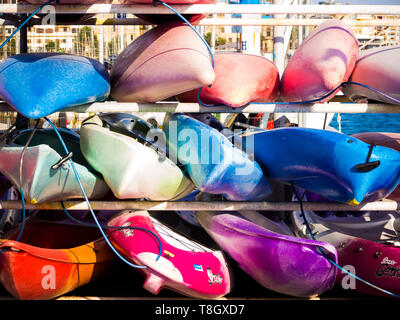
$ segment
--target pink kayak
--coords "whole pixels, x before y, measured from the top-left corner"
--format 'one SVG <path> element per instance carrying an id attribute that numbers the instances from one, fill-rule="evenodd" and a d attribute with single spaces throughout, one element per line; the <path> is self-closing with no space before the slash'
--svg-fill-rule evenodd
<path id="1" fill-rule="evenodd" d="M 251 102 L 270 102 L 275 100 L 278 94 L 279 80 L 279 74 L 277 69 L 273 63 L 264 57 L 255 55 L 238 53 L 217 53 L 214 55 L 215 63 L 215 80 L 210 87 L 204 87 L 201 92 L 200 98 L 202 103 L 209 104 L 222 104 L 234 107 L 239 107 Z M 198 98 L 198 89 L 177 95 L 178 100 L 182 102 L 197 102 Z"/>
<path id="2" fill-rule="evenodd" d="M 158 26 L 148 31 L 131 43 L 117 58 L 111 70 L 111 97 L 120 102 L 157 102 L 186 91 L 209 85 L 214 81 L 215 75 L 211 62 L 211 58 L 206 46 L 194 31 L 186 23 L 174 22 L 169 22 Z"/>
<path id="3" fill-rule="evenodd" d="M 400 96 L 399 88 L 400 84 L 400 67 L 398 62 L 400 58 L 400 46 L 394 47 L 382 47 L 365 50 L 360 51 L 356 63 L 354 70 L 349 81 L 363 84 L 378 90 L 389 96 L 399 100 Z M 362 86 L 352 84 L 354 85 L 346 85 L 343 89 L 344 94 L 353 101 L 358 101 L 367 99 L 379 101 L 387 103 L 396 103 L 396 101 Z"/>
<path id="4" fill-rule="evenodd" d="M 144 288 L 156 295 L 164 286 L 185 295 L 197 298 L 212 299 L 221 297 L 230 292 L 231 284 L 230 272 L 221 251 L 214 251 L 178 234 L 152 217 L 146 211 L 123 211 L 108 222 L 108 226 L 140 227 L 149 230 L 158 236 L 161 242 L 161 257 L 156 260 L 160 250 L 159 243 L 153 235 L 141 230 L 125 229 L 108 231 L 110 240 L 120 253 L 133 263 L 146 266 L 142 271 L 146 274 Z"/>
<path id="5" fill-rule="evenodd" d="M 391 148 L 395 150 L 400 151 L 400 133 L 376 132 L 366 132 L 364 133 L 360 133 L 352 135 L 354 137 L 369 144 L 382 146 Z M 386 198 L 396 201 L 400 201 L 400 185 Z"/>
<path id="6" fill-rule="evenodd" d="M 286 67 L 282 76 L 280 91 L 280 96 L 282 100 L 287 102 L 308 101 L 321 98 L 328 94 L 343 82 L 348 80 L 354 67 L 358 52 L 358 41 L 355 35 L 349 27 L 339 20 L 333 19 L 321 24 L 310 33 L 297 49 Z M 322 102 L 327 101 L 333 97 L 339 89 L 321 101 Z"/>

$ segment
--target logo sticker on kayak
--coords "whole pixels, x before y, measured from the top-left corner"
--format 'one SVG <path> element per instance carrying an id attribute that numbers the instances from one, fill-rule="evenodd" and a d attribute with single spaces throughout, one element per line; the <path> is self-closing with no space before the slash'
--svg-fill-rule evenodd
<path id="1" fill-rule="evenodd" d="M 194 268 L 196 271 L 200 271 L 203 272 L 203 270 L 202 265 L 200 265 L 194 264 Z"/>
<path id="2" fill-rule="evenodd" d="M 395 260 L 391 260 L 387 257 L 385 257 L 381 262 L 381 263 L 376 271 L 376 276 L 379 277 L 383 277 L 400 278 L 400 267 L 396 267 L 397 263 Z"/>
<path id="3" fill-rule="evenodd" d="M 168 259 L 171 258 L 175 257 L 173 256 L 175 255 L 170 252 L 166 250 L 164 250 L 163 253 L 164 253 L 164 257 Z"/>
<path id="4" fill-rule="evenodd" d="M 129 228 L 125 228 L 127 229 L 121 229 L 121 231 L 125 237 L 130 237 L 134 236 L 134 232 L 133 229 Z M 132 225 L 132 221 L 131 223 L 130 221 L 125 223 L 121 226 L 124 227 L 128 227 Z"/>
<path id="5" fill-rule="evenodd" d="M 218 273 L 216 274 L 215 275 L 212 271 L 208 266 L 207 269 L 208 281 L 210 285 L 213 284 L 221 284 L 223 279 Z"/>

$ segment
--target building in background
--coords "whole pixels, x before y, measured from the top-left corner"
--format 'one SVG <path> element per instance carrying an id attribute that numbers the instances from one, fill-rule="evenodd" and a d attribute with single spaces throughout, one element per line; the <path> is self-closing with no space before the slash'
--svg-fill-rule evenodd
<path id="1" fill-rule="evenodd" d="M 150 26 L 82 25 L 36 25 L 28 28 L 28 52 L 62 52 L 90 57 L 111 64 L 122 50 L 130 43 L 150 28 Z M 255 53 L 273 60 L 273 50 L 274 28 L 270 26 L 255 27 L 235 26 L 198 26 L 197 28 L 208 42 L 214 51 L 229 51 Z M 400 45 L 400 30 L 399 26 L 391 27 L 384 26 L 366 27 L 358 26 L 353 28 L 360 42 L 360 49 L 365 49 L 375 46 Z M 293 26 L 287 39 L 287 58 L 289 59 L 306 35 L 313 28 L 309 27 Z M 19 33 L 17 33 L 11 41 L 0 50 L 0 60 L 19 52 Z M 399 16 L 381 16 L 372 14 L 347 17 L 360 21 L 374 19 L 399 19 Z M 219 0 L 219 2 L 236 4 L 241 3 L 273 3 L 273 0 Z M 0 41 L 4 41 L 16 28 L 12 26 L 0 26 Z M 99 21 L 116 18 L 133 18 L 135 15 L 96 15 L 95 19 Z M 215 18 L 238 18 L 242 15 L 221 15 L 208 16 Z M 335 5 L 335 1 L 320 1 L 320 4 Z M 16 3 L 18 0 L 0 0 L 0 3 Z M 256 15 L 257 18 L 272 18 L 267 15 Z M 256 48 L 256 52 L 247 52 L 248 47 Z M 297 0 L 303 4 L 303 0 Z M 342 15 L 335 18 L 342 18 Z"/>

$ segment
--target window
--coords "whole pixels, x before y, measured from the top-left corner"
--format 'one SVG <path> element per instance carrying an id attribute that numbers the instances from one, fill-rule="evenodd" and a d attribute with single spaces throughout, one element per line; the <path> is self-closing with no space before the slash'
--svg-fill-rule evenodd
<path id="1" fill-rule="evenodd" d="M 41 43 L 41 39 L 37 39 L 37 43 L 41 44 L 39 43 Z"/>
<path id="2" fill-rule="evenodd" d="M 53 33 L 53 29 L 46 29 L 46 33 Z"/>
<path id="3" fill-rule="evenodd" d="M 42 28 L 36 28 L 36 33 L 44 33 L 44 29 Z"/>

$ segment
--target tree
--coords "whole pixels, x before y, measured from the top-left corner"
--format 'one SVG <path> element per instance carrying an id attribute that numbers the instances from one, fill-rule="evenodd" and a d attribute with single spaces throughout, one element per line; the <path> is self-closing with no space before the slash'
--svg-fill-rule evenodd
<path id="1" fill-rule="evenodd" d="M 45 46 L 46 51 L 49 52 L 54 52 L 56 48 L 56 43 L 53 41 L 49 41 Z"/>
<path id="2" fill-rule="evenodd" d="M 218 47 L 218 46 L 226 44 L 226 39 L 221 37 L 217 37 L 215 41 L 215 46 Z M 204 37 L 205 41 L 211 46 L 211 32 L 208 32 Z"/>
<path id="3" fill-rule="evenodd" d="M 74 45 L 79 50 L 76 50 L 82 54 L 87 54 L 92 57 L 98 57 L 99 55 L 99 42 L 96 34 L 94 34 L 91 28 L 92 27 L 85 26 L 80 29 L 80 30 L 75 39 Z"/>
<path id="4" fill-rule="evenodd" d="M 216 44 L 215 44 L 217 47 L 223 45 L 227 43 L 225 42 L 227 42 L 225 38 L 217 37 L 216 42 Z"/>

